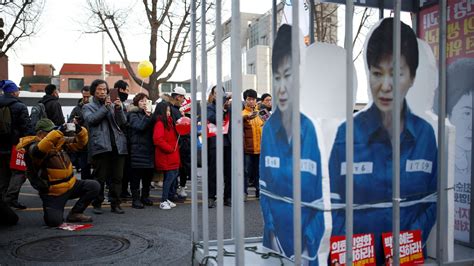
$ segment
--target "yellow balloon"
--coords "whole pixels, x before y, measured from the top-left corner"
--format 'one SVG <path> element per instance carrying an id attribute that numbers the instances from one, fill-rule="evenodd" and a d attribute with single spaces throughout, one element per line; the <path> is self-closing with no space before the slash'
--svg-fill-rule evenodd
<path id="1" fill-rule="evenodd" d="M 150 76 L 153 72 L 153 66 L 151 62 L 147 61 L 142 61 L 138 64 L 137 71 L 139 76 L 143 78 L 146 78 Z"/>

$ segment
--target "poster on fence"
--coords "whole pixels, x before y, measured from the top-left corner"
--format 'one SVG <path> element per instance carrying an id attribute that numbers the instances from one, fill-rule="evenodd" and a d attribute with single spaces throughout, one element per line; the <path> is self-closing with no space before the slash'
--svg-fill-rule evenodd
<path id="1" fill-rule="evenodd" d="M 423 251 L 421 237 L 421 230 L 413 230 L 411 231 L 406 231 L 400 232 L 400 236 L 399 240 L 400 246 L 400 265 L 406 265 L 423 264 L 424 262 Z M 393 257 L 392 232 L 388 232 L 382 234 L 385 259 L 385 265 L 392 265 L 393 261 L 392 259 Z"/>
<path id="2" fill-rule="evenodd" d="M 470 227 L 471 177 L 472 124 L 472 91 L 474 87 L 474 45 L 474 0 L 448 0 L 447 11 L 447 46 L 446 50 L 447 72 L 447 99 L 446 112 L 451 123 L 456 129 L 456 135 L 454 185 L 454 239 L 469 243 Z M 418 25 L 420 38 L 424 39 L 430 46 L 437 59 L 439 55 L 439 7 L 436 3 L 420 10 Z M 435 97 L 434 106 L 434 111 L 438 112 L 437 97 Z"/>
<path id="3" fill-rule="evenodd" d="M 357 234 L 353 236 L 353 266 L 363 266 L 376 265 L 374 243 L 374 234 Z M 346 265 L 346 240 L 345 236 L 332 236 L 330 243 L 330 265 L 333 266 L 342 265 Z"/>

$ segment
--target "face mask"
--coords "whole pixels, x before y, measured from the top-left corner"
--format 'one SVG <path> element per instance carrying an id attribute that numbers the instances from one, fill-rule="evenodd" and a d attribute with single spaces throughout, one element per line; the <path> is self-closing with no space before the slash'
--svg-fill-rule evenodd
<path id="1" fill-rule="evenodd" d="M 118 95 L 119 95 L 119 99 L 123 102 L 127 100 L 128 99 L 128 95 L 127 93 L 119 92 Z"/>

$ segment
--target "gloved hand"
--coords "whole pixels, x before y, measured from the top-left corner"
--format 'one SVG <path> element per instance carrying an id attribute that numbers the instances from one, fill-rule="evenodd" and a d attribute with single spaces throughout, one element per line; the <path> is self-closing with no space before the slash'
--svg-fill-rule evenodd
<path id="1" fill-rule="evenodd" d="M 66 129 L 67 129 L 66 123 L 64 124 L 63 124 L 57 127 L 56 130 L 58 130 L 62 132 L 64 134 L 66 133 Z"/>

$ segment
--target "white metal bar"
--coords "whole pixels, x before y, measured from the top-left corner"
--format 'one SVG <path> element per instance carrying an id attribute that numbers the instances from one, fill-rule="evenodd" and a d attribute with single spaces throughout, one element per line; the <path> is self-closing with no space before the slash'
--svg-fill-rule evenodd
<path id="1" fill-rule="evenodd" d="M 293 198 L 294 202 L 293 209 L 293 225 L 294 259 L 295 265 L 301 265 L 301 253 L 302 249 L 301 240 L 302 235 L 301 232 L 301 176 L 300 167 L 301 147 L 300 124 L 300 69 L 300 51 L 299 16 L 299 1 L 292 1 L 292 52 L 292 68 L 293 90 L 292 131 L 292 137 L 293 175 Z"/>
<path id="2" fill-rule="evenodd" d="M 222 41 L 221 4 L 222 0 L 216 0 L 216 28 L 215 32 L 216 48 L 216 78 L 217 82 L 216 89 L 217 94 L 216 105 L 216 124 L 217 128 L 216 145 L 216 179 L 217 187 L 216 185 L 217 193 L 217 246 L 218 250 L 217 254 L 218 258 L 217 259 L 218 265 L 223 265 L 224 263 L 223 253 L 224 245 L 223 237 L 224 233 L 224 221 L 223 208 L 224 194 L 223 190 L 224 186 L 223 155 L 223 132 L 222 128 L 223 122 L 223 102 L 222 77 Z"/>
<path id="3" fill-rule="evenodd" d="M 202 200 L 203 210 L 202 208 L 203 216 L 203 237 L 204 253 L 206 257 L 209 253 L 209 221 L 208 198 L 208 151 L 207 128 L 207 103 L 206 99 L 207 81 L 207 63 L 206 40 L 206 0 L 202 0 L 201 3 L 201 114 L 202 136 Z"/>
<path id="4" fill-rule="evenodd" d="M 346 210 L 345 214 L 346 220 L 345 224 L 346 230 L 346 263 L 348 266 L 352 265 L 353 259 L 352 248 L 353 244 L 352 240 L 353 236 L 353 148 L 353 72 L 353 45 L 352 41 L 353 35 L 353 12 L 354 8 L 352 0 L 346 0 L 345 21 L 345 45 L 344 45 L 346 52 L 346 126 L 346 181 L 346 189 L 345 193 L 346 197 Z"/>
<path id="5" fill-rule="evenodd" d="M 277 32 L 277 0 L 272 0 L 272 26 L 273 40 L 275 40 Z M 273 93 L 272 91 L 272 95 L 274 95 Z M 273 96 L 272 98 L 274 98 Z"/>
<path id="6" fill-rule="evenodd" d="M 192 192 L 191 196 L 192 200 L 191 206 L 192 218 L 192 239 L 193 243 L 198 242 L 199 235 L 198 230 L 198 210 L 197 206 L 198 202 L 197 191 L 197 125 L 197 99 L 196 95 L 197 90 L 196 69 L 196 60 L 197 56 L 196 45 L 196 2 L 191 0 L 191 37 L 190 41 L 191 53 L 191 170 L 191 186 Z"/>
<path id="7" fill-rule="evenodd" d="M 437 212 L 437 221 L 436 252 L 437 262 L 440 266 L 444 261 L 444 255 L 445 253 L 443 249 L 446 245 L 445 244 L 446 239 L 443 239 L 442 230 L 447 226 L 442 223 L 441 215 L 443 215 L 448 212 L 442 209 L 442 200 L 447 200 L 446 191 L 442 188 L 443 178 L 447 168 L 446 164 L 447 160 L 445 151 L 446 147 L 445 121 L 446 115 L 446 36 L 447 14 L 447 0 L 440 0 L 439 5 L 440 20 L 439 27 L 439 95 L 438 104 L 439 108 L 438 119 L 438 166 L 437 189 L 438 193 Z"/>
<path id="8" fill-rule="evenodd" d="M 232 193 L 233 227 L 233 234 L 235 242 L 235 253 L 236 259 L 235 264 L 241 266 L 245 264 L 244 243 L 244 223 L 243 188 L 243 142 L 242 113 L 241 99 L 242 77 L 242 64 L 241 41 L 241 25 L 240 4 L 240 0 L 232 0 L 231 44 L 231 53 L 232 63 L 231 67 L 232 87 L 232 94 L 235 101 L 232 105 L 232 175 Z"/>
<path id="9" fill-rule="evenodd" d="M 106 75 L 105 58 L 105 35 L 103 30 L 101 34 L 102 42 L 102 72 L 101 70 L 102 79 L 104 80 L 106 79 Z"/>
<path id="10" fill-rule="evenodd" d="M 401 105 L 402 100 L 400 90 L 400 40 L 401 36 L 400 29 L 401 25 L 400 18 L 400 12 L 401 4 L 400 0 L 395 0 L 394 5 L 393 41 L 393 80 L 394 102 L 392 116 L 392 126 L 393 130 L 392 135 L 392 147 L 393 151 L 392 155 L 393 167 L 392 171 L 393 175 L 392 182 L 392 200 L 393 204 L 392 213 L 392 226 L 393 248 L 393 254 L 394 262 L 398 264 L 400 260 L 400 244 L 399 240 L 400 234 L 400 151 Z"/>
<path id="11" fill-rule="evenodd" d="M 315 36 L 314 29 L 315 31 L 314 23 L 317 18 L 315 15 L 315 1 L 313 0 L 309 0 L 310 7 L 309 10 L 309 21 L 310 21 L 309 25 L 310 43 L 311 44 L 313 44 L 315 41 Z"/>

